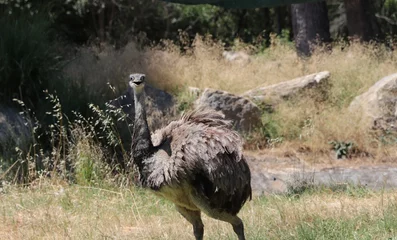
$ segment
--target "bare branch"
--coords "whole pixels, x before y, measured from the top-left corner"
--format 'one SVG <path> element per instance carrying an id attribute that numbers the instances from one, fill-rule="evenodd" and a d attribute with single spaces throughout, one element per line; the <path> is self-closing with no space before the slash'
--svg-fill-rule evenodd
<path id="1" fill-rule="evenodd" d="M 377 13 L 376 12 L 375 16 L 380 19 L 382 19 L 389 23 L 389 24 L 396 25 L 397 25 L 397 21 L 394 20 L 389 18 L 389 17 L 384 16 Z"/>

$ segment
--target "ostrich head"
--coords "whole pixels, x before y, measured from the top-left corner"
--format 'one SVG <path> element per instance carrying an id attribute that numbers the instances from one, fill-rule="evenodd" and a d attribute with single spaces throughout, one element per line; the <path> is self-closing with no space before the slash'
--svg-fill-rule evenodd
<path id="1" fill-rule="evenodd" d="M 130 78 L 129 84 L 132 89 L 133 89 L 134 93 L 140 95 L 138 94 L 142 93 L 144 88 L 146 75 L 145 74 L 135 73 L 134 74 L 130 74 L 129 78 Z"/>

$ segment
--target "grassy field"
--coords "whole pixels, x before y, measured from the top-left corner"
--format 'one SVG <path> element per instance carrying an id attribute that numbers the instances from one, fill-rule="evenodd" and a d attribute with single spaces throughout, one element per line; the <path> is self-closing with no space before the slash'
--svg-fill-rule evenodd
<path id="1" fill-rule="evenodd" d="M 149 192 L 138 188 L 106 189 L 74 185 L 56 184 L 43 180 L 28 188 L 12 187 L 5 187 L 0 196 L 0 239 L 193 239 L 191 227 L 175 210 L 171 204 L 155 196 Z M 246 226 L 247 239 L 397 239 L 397 192 L 374 192 L 359 188 L 349 187 L 340 191 L 324 188 L 305 192 L 299 195 L 275 195 L 256 197 L 245 205 L 240 214 Z M 231 228 L 228 224 L 204 217 L 205 231 L 205 239 L 236 239 Z"/>

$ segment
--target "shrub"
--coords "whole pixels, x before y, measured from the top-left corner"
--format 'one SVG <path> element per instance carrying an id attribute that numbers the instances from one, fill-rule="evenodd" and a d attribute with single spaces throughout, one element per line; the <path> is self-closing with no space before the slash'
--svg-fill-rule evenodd
<path id="1" fill-rule="evenodd" d="M 3 15 L 0 19 L 0 55 L 0 83 L 2 87 L 0 90 L 0 101 L 5 102 L 11 102 L 14 97 L 22 100 L 30 107 L 38 106 L 40 102 L 44 97 L 43 90 L 47 89 L 53 90 L 56 84 L 61 81 L 56 81 L 59 76 L 60 59 L 56 52 L 56 46 L 51 38 L 50 22 L 47 18 L 39 14 L 31 16 L 27 13 L 19 13 L 21 14 Z"/>
<path id="2" fill-rule="evenodd" d="M 94 185 L 101 184 L 109 173 L 111 172 L 109 167 L 104 160 L 105 155 L 101 148 L 92 140 L 91 134 L 87 133 L 83 128 L 76 126 L 72 132 L 72 136 L 74 140 L 71 146 L 68 157 L 73 164 L 74 170 L 74 178 L 77 183 L 81 185 Z"/>

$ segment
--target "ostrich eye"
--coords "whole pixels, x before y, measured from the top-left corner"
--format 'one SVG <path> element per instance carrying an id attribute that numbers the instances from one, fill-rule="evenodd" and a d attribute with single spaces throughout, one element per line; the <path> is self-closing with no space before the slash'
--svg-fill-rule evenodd
<path id="1" fill-rule="evenodd" d="M 145 79 L 145 76 L 141 76 L 140 79 L 142 81 L 146 80 Z"/>
<path id="2" fill-rule="evenodd" d="M 130 80 L 134 80 L 135 78 L 132 76 L 130 76 Z"/>

